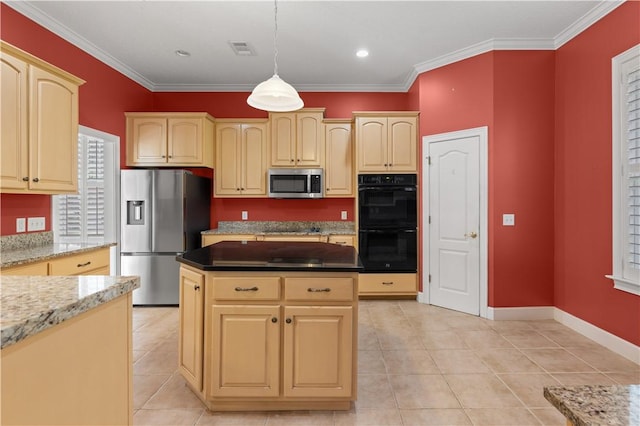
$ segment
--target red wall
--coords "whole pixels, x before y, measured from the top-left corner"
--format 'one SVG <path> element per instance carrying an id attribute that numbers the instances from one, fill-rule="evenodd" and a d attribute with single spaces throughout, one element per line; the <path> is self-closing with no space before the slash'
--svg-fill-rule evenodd
<path id="1" fill-rule="evenodd" d="M 0 38 L 5 41 L 71 73 L 85 80 L 85 84 L 80 87 L 79 98 L 79 123 L 106 132 L 119 136 L 124 143 L 125 135 L 125 124 L 123 112 L 131 110 L 135 111 L 152 109 L 152 93 L 113 69 L 25 17 L 2 3 L 0 7 Z M 50 231 L 51 214 L 50 209 L 50 196 L 0 194 L 2 210 L 0 217 L 0 235 L 15 234 L 15 217 L 23 217 L 44 216 L 46 220 L 46 229 Z M 121 157 L 124 158 L 125 150 L 121 148 Z"/>
<path id="2" fill-rule="evenodd" d="M 611 201 L 612 194 L 611 145 L 611 58 L 640 42 L 640 2 L 626 2 L 601 20 L 560 48 L 556 53 L 555 189 L 555 306 L 640 346 L 640 297 L 613 289 L 613 282 L 604 276 L 612 272 L 612 224 Z"/>

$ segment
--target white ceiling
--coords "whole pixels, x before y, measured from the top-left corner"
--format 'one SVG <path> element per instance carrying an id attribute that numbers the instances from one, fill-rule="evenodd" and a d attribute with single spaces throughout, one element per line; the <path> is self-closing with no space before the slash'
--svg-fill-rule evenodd
<path id="1" fill-rule="evenodd" d="M 406 91 L 419 73 L 493 49 L 556 49 L 622 3 L 616 0 L 596 1 L 553 0 L 546 1 L 343 1 L 279 0 L 278 5 L 278 70 L 281 77 L 301 91 Z M 256 84 L 272 76 L 274 65 L 274 4 L 272 0 L 250 1 L 16 1 L 7 4 L 153 91 L 251 91 Z M 229 44 L 230 40 L 250 43 L 257 56 L 236 57 Z M 358 48 L 366 48 L 371 52 L 367 58 L 359 59 L 354 55 Z M 192 55 L 187 58 L 178 57 L 174 52 L 179 49 L 189 51 Z"/>

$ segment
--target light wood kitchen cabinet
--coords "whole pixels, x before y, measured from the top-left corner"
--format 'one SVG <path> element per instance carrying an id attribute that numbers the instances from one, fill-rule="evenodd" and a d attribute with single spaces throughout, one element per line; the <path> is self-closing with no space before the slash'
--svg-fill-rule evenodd
<path id="1" fill-rule="evenodd" d="M 270 167 L 321 167 L 323 163 L 324 145 L 323 120 L 324 108 L 316 109 L 303 109 L 296 112 L 278 113 L 269 113 L 271 131 L 270 152 Z"/>
<path id="2" fill-rule="evenodd" d="M 198 387 L 198 382 L 188 378 L 189 385 L 211 410 L 220 410 L 348 409 L 356 394 L 357 336 L 357 273 L 326 272 L 322 273 L 273 271 L 253 272 L 203 271 L 182 264 L 181 269 L 181 283 L 189 279 L 190 274 L 204 275 L 205 297 L 202 388 Z"/>
<path id="3" fill-rule="evenodd" d="M 127 166 L 160 167 L 164 166 L 173 167 L 205 167 L 214 168 L 214 124 L 213 117 L 205 113 L 125 113 L 127 121 L 127 146 L 126 160 Z"/>
<path id="4" fill-rule="evenodd" d="M 342 245 L 355 246 L 355 236 L 347 235 L 329 235 L 327 243 Z"/>
<path id="5" fill-rule="evenodd" d="M 202 236 L 202 247 L 223 241 L 256 241 L 256 236 L 252 234 L 226 234 L 222 235 L 216 234 L 207 234 Z"/>
<path id="6" fill-rule="evenodd" d="M 242 122 L 219 120 L 216 124 L 216 164 L 215 195 L 220 197 L 239 196 L 245 197 L 252 196 L 266 196 L 267 192 L 266 176 L 267 172 L 268 124 L 265 120 L 246 121 Z"/>
<path id="7" fill-rule="evenodd" d="M 4 42 L 0 42 L 0 70 L 2 90 L 0 122 L 1 151 L 0 156 L 0 191 L 4 193 L 22 193 L 45 194 L 73 193 L 77 191 L 78 88 L 84 81 L 27 53 Z"/>
<path id="8" fill-rule="evenodd" d="M 86 251 L 76 254 L 63 255 L 46 261 L 35 262 L 20 266 L 5 268 L 1 270 L 2 275 L 56 275 L 60 276 L 79 275 L 110 275 L 110 249 L 107 247 L 97 249 Z"/>
<path id="9" fill-rule="evenodd" d="M 379 274 L 360 274 L 359 287 L 359 296 L 415 296 L 418 290 L 417 283 L 417 275 L 412 273 L 406 274 L 381 273 Z"/>
<path id="10" fill-rule="evenodd" d="M 357 173 L 376 172 L 398 172 L 417 173 L 417 144 L 418 112 L 405 112 L 391 113 L 393 112 L 378 113 L 354 112 L 355 120 L 357 163 Z"/>
<path id="11" fill-rule="evenodd" d="M 179 320 L 179 359 L 178 368 L 183 376 L 195 389 L 202 390 L 203 347 L 204 291 L 204 274 L 181 267 L 179 289 L 180 293 L 179 298 L 180 313 Z"/>
<path id="12" fill-rule="evenodd" d="M 326 242 L 327 236 L 319 234 L 317 235 L 298 235 L 276 234 L 269 234 L 267 235 L 257 235 L 256 238 L 257 241 L 278 241 L 301 242 Z"/>
<path id="13" fill-rule="evenodd" d="M 325 164 L 324 168 L 325 190 L 325 197 L 353 197 L 354 193 L 354 174 L 353 159 L 352 124 L 351 120 L 325 120 L 324 124 L 325 134 Z"/>

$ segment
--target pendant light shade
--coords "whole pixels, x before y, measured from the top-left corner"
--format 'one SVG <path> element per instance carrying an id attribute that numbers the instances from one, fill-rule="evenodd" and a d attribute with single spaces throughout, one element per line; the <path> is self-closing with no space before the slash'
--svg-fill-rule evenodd
<path id="1" fill-rule="evenodd" d="M 278 76 L 277 57 L 278 53 L 277 46 L 277 0 L 274 0 L 274 15 L 275 19 L 274 42 L 274 75 L 269 79 L 258 84 L 247 99 L 247 103 L 254 108 L 267 111 L 280 112 L 293 111 L 301 108 L 305 105 L 297 92 L 291 85 L 287 83 Z"/>
<path id="2" fill-rule="evenodd" d="M 261 83 L 256 86 L 247 100 L 248 105 L 261 110 L 278 112 L 293 111 L 301 108 L 305 105 L 302 100 L 294 88 L 283 80 L 275 73 L 271 78 Z"/>

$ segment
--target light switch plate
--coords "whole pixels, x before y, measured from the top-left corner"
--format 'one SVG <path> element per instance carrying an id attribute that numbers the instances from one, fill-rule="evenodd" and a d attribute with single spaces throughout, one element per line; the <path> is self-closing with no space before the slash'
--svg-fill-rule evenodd
<path id="1" fill-rule="evenodd" d="M 16 218 L 16 233 L 19 233 L 26 232 L 26 218 Z"/>
<path id="2" fill-rule="evenodd" d="M 503 214 L 503 226 L 515 226 L 515 214 Z"/>
<path id="3" fill-rule="evenodd" d="M 341 220 L 347 220 L 347 211 L 341 211 Z"/>
<path id="4" fill-rule="evenodd" d="M 28 218 L 27 223 L 27 230 L 30 231 L 43 231 L 45 228 L 45 218 L 43 217 L 31 217 L 33 218 Z"/>
<path id="5" fill-rule="evenodd" d="M 248 212 L 246 211 L 242 211 L 241 215 L 241 219 L 244 220 L 248 220 Z"/>

